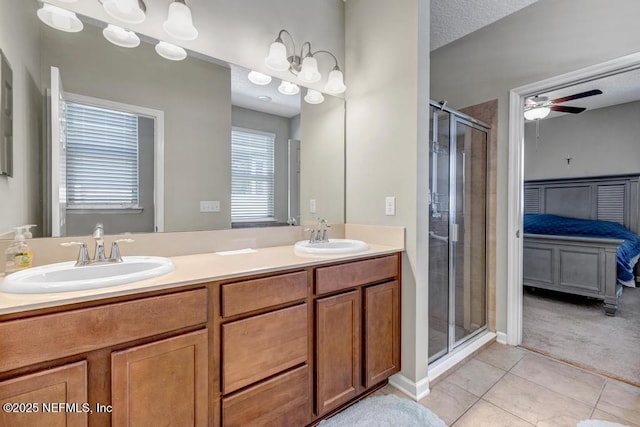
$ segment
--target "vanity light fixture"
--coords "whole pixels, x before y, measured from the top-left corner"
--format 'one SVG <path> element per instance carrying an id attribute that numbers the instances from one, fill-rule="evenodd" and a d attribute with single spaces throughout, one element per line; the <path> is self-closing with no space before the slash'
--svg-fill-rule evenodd
<path id="1" fill-rule="evenodd" d="M 324 50 L 312 51 L 311 43 L 307 41 L 303 43 L 298 54 L 296 50 L 292 35 L 286 30 L 282 29 L 279 33 L 275 41 L 271 43 L 268 56 L 264 59 L 267 67 L 275 71 L 284 71 L 288 69 L 290 72 L 297 76 L 299 80 L 305 83 L 314 83 L 320 80 L 322 76 L 318 69 L 318 65 L 315 55 L 322 53 L 330 55 L 335 62 L 335 65 L 329 74 L 328 80 L 325 86 L 325 91 L 330 94 L 334 95 L 342 93 L 346 90 L 343 73 L 340 69 L 337 58 L 331 52 Z M 282 38 L 283 34 L 288 34 L 292 47 L 290 54 Z"/>
<path id="2" fill-rule="evenodd" d="M 75 13 L 66 10 L 46 3 L 43 3 L 41 8 L 36 12 L 39 19 L 47 25 L 58 30 L 69 32 L 80 32 L 83 28 L 83 24 Z"/>
<path id="3" fill-rule="evenodd" d="M 140 40 L 136 33 L 132 31 L 110 24 L 103 30 L 103 35 L 107 40 L 113 44 L 121 47 L 130 48 L 135 48 L 140 44 Z"/>
<path id="4" fill-rule="evenodd" d="M 166 33 L 175 38 L 181 40 L 195 40 L 198 36 L 198 31 L 193 24 L 192 15 L 190 8 L 186 4 L 184 0 L 174 0 L 169 6 L 168 16 L 167 20 L 163 22 L 163 27 Z"/>
<path id="5" fill-rule="evenodd" d="M 300 90 L 299 86 L 293 83 L 283 80 L 279 86 L 278 89 L 279 92 L 285 95 L 294 95 L 299 94 Z"/>
<path id="6" fill-rule="evenodd" d="M 187 55 L 186 51 L 182 47 L 163 41 L 159 41 L 155 48 L 156 52 L 161 56 L 166 59 L 174 61 L 179 61 L 185 59 Z"/>
<path id="7" fill-rule="evenodd" d="M 145 19 L 146 5 L 143 0 L 101 0 L 104 9 L 107 14 L 113 18 L 126 23 L 133 24 L 138 24 L 144 22 Z"/>
<path id="8" fill-rule="evenodd" d="M 323 102 L 324 102 L 324 97 L 322 93 L 316 90 L 312 89 L 308 89 L 306 94 L 304 98 L 305 101 L 310 104 L 319 104 Z"/>
<path id="9" fill-rule="evenodd" d="M 272 80 L 272 76 L 267 75 L 253 70 L 248 73 L 248 77 L 249 81 L 257 85 L 265 85 L 269 84 Z"/>

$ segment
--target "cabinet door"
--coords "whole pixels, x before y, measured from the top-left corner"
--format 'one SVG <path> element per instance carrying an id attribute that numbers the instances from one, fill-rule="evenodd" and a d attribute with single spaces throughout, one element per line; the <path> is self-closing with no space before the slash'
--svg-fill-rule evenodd
<path id="1" fill-rule="evenodd" d="M 388 283 L 364 288 L 364 369 L 364 386 L 368 388 L 384 380 L 394 373 L 399 372 L 400 366 L 400 313 L 399 284 L 396 280 Z"/>
<path id="2" fill-rule="evenodd" d="M 316 300 L 316 332 L 317 336 L 316 357 L 316 366 L 317 374 L 316 381 L 317 411 L 319 415 L 324 414 L 354 397 L 358 394 L 358 385 L 360 381 L 360 294 L 358 290 Z"/>
<path id="3" fill-rule="evenodd" d="M 112 401 L 113 406 L 112 423 L 118 426 L 148 426 L 157 425 L 182 427 L 187 426 L 206 426 L 208 421 L 208 405 L 207 330 L 203 330 L 113 353 L 111 358 L 112 368 Z"/>
<path id="4" fill-rule="evenodd" d="M 88 414 L 83 411 L 83 406 L 87 401 L 87 363 L 83 361 L 0 382 L 0 404 L 4 405 L 0 413 L 0 425 L 20 427 L 24 426 L 77 427 L 88 425 Z M 12 411 L 7 411 L 3 408 L 5 404 L 12 404 Z"/>

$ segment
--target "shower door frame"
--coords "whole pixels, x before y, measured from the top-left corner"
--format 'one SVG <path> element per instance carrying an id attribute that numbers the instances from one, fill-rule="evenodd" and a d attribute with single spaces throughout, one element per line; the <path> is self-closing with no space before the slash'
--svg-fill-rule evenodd
<path id="1" fill-rule="evenodd" d="M 438 114 L 443 111 L 449 113 L 449 168 L 448 172 L 449 178 L 448 186 L 449 194 L 448 235 L 448 290 L 447 335 L 447 347 L 428 357 L 428 363 L 430 364 L 447 356 L 486 330 L 488 326 L 488 274 L 487 263 L 488 247 L 487 224 L 488 200 L 485 196 L 485 242 L 485 275 L 484 284 L 485 290 L 484 313 L 484 325 L 457 341 L 455 334 L 456 325 L 455 321 L 456 305 L 455 293 L 456 277 L 455 273 L 457 257 L 455 253 L 457 240 L 452 241 L 452 235 L 457 235 L 458 226 L 457 221 L 457 181 L 456 177 L 457 167 L 457 123 L 462 124 L 485 133 L 485 170 L 489 171 L 489 138 L 491 127 L 485 123 L 468 115 L 446 107 L 446 102 L 440 103 L 430 100 L 429 106 L 434 108 L 431 122 L 435 124 L 431 132 L 431 147 L 438 142 Z M 485 195 L 488 195 L 489 185 L 488 175 L 485 175 Z M 437 170 L 432 170 L 430 174 L 434 183 Z M 433 168 L 433 162 L 429 166 Z M 463 187 L 465 178 L 463 175 Z"/>

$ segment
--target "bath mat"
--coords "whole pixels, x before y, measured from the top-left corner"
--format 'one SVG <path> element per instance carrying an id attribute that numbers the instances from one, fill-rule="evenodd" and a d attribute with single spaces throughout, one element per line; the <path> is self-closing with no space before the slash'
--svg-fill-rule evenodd
<path id="1" fill-rule="evenodd" d="M 366 398 L 332 417 L 321 422 L 318 426 L 325 427 L 446 427 L 445 423 L 427 408 L 413 401 L 392 395 L 385 395 Z"/>
<path id="2" fill-rule="evenodd" d="M 592 419 L 588 420 L 579 421 L 576 427 L 629 427 L 624 425 L 613 422 L 607 421 L 597 420 Z"/>

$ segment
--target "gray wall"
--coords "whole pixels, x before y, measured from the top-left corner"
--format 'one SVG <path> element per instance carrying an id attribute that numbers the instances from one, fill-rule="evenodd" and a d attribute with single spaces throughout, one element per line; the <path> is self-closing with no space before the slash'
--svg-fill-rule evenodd
<path id="1" fill-rule="evenodd" d="M 42 122 L 41 118 L 42 104 L 40 85 L 39 28 L 40 23 L 36 16 L 36 3 L 23 7 L 16 7 L 15 0 L 0 0 L 0 46 L 12 68 L 13 76 L 14 111 L 13 124 L 13 177 L 0 176 L 0 234 L 12 227 L 29 223 L 39 225 L 32 231 L 36 237 L 42 234 L 42 188 L 40 167 Z"/>
<path id="2" fill-rule="evenodd" d="M 164 111 L 165 193 L 165 231 L 180 231 L 230 228 L 230 130 L 231 126 L 230 73 L 229 69 L 191 57 L 179 62 L 167 61 L 156 54 L 152 45 L 143 43 L 136 49 L 118 48 L 106 41 L 98 28 L 87 25 L 81 33 L 74 34 L 57 31 L 42 25 L 42 54 L 41 59 L 43 86 L 49 87 L 50 66 L 57 66 L 60 70 L 65 91 L 89 96 Z M 219 200 L 221 205 L 221 213 L 199 213 L 200 200 Z"/>
<path id="3" fill-rule="evenodd" d="M 497 306 L 496 319 L 498 331 L 506 332 L 507 274 L 506 255 L 508 143 L 508 97 L 510 89 L 636 52 L 640 43 L 637 18 L 640 14 L 640 2 L 633 0 L 612 0 L 605 2 L 598 0 L 541 0 L 530 6 L 431 53 L 431 99 L 447 99 L 450 106 L 457 109 L 498 98 L 497 209 L 497 269 L 496 290 Z"/>
<path id="4" fill-rule="evenodd" d="M 276 135 L 275 144 L 274 160 L 275 176 L 275 217 L 278 222 L 286 223 L 288 212 L 288 141 L 290 137 L 291 125 L 291 119 L 234 106 L 232 108 L 232 122 L 233 126 L 273 133 Z"/>
<path id="5" fill-rule="evenodd" d="M 556 118 L 541 120 L 539 124 L 540 137 L 536 144 L 535 122 L 525 123 L 525 171 L 525 179 L 539 179 L 610 175 L 640 172 L 640 101 L 588 111 L 576 115 L 568 114 Z M 567 156 L 572 158 L 568 166 L 566 160 Z"/>

